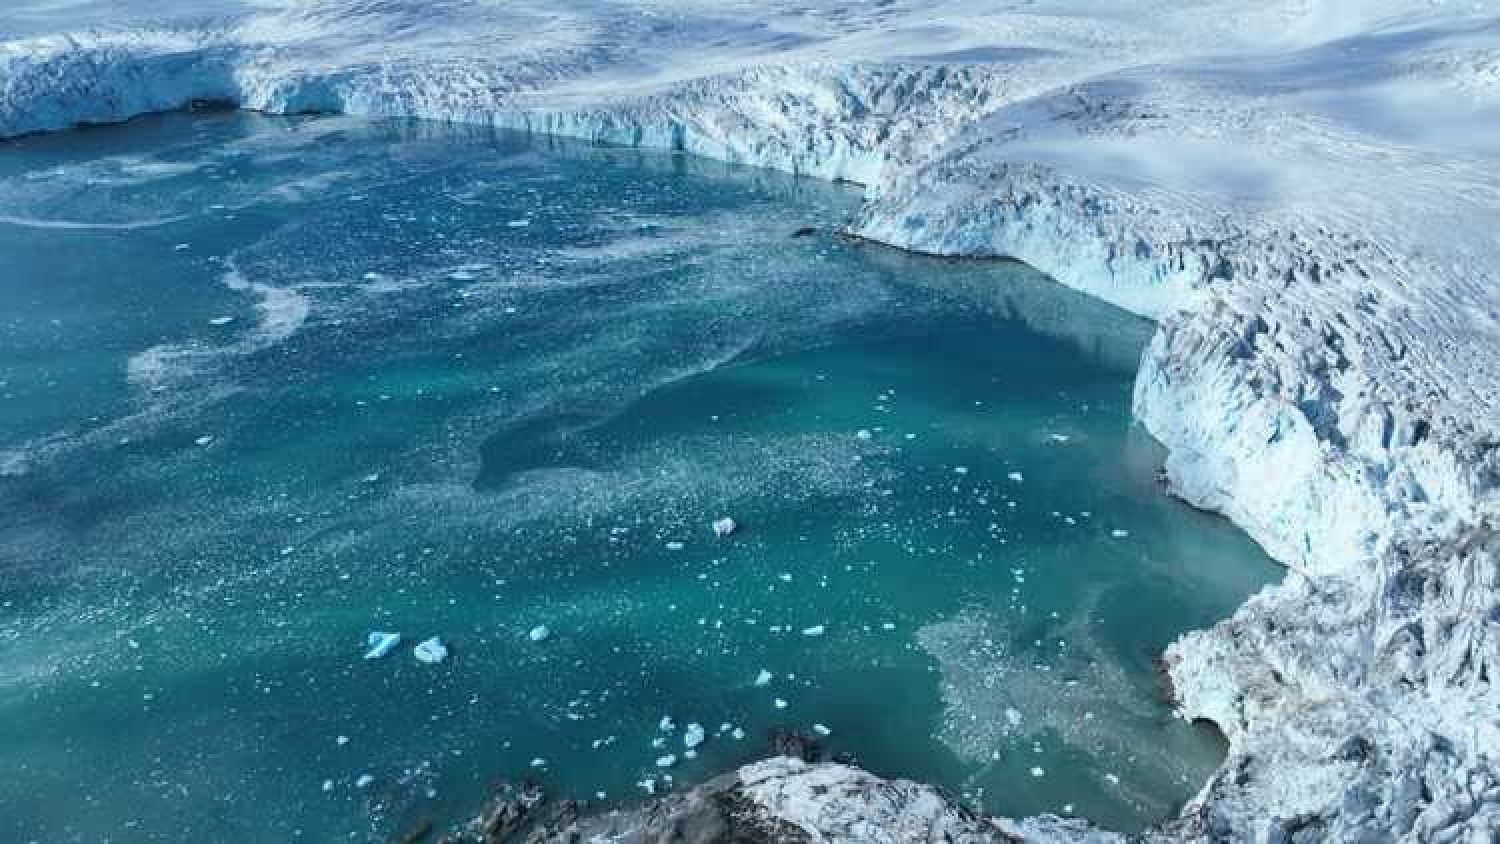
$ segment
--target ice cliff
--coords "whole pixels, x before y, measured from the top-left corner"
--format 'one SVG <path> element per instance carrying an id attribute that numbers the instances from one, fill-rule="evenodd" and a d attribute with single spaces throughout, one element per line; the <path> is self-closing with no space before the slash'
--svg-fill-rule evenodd
<path id="1" fill-rule="evenodd" d="M 1500 16 L 1482 3 L 1192 0 L 998 2 L 906 0 L 838 4 L 589 2 L 561 4 L 396 0 L 222 0 L 190 20 L 140 8 L 26 0 L 0 16 L 0 135 L 16 135 L 210 101 L 278 112 L 317 111 L 438 118 L 668 148 L 867 185 L 868 200 L 852 231 L 905 248 L 952 255 L 1012 255 L 1071 285 L 1160 322 L 1136 382 L 1136 415 L 1169 449 L 1173 489 L 1193 504 L 1225 513 L 1291 569 L 1289 576 L 1212 629 L 1185 636 L 1166 655 L 1182 714 L 1215 721 L 1230 739 L 1230 758 L 1181 815 L 1147 834 L 1158 840 L 1333 841 L 1494 841 L 1500 832 L 1500 586 L 1500 369 Z M 851 768 L 767 763 L 738 772 L 740 797 L 812 840 L 881 840 L 882 812 L 862 803 L 887 785 Z M 1064 840 L 1092 833 L 1037 820 L 1007 827 L 1005 834 Z M 823 825 L 828 818 L 858 816 L 876 826 Z"/>

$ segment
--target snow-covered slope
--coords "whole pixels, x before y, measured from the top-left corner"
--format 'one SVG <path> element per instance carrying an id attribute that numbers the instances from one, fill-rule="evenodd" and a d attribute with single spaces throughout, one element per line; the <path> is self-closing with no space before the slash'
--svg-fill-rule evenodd
<path id="1" fill-rule="evenodd" d="M 0 19 L 0 136 L 116 119 L 205 99 L 264 109 L 443 118 L 672 148 L 868 185 L 869 199 L 854 227 L 861 235 L 932 253 L 1017 256 L 1060 280 L 1160 321 L 1137 383 L 1136 414 L 1169 448 L 1173 485 L 1189 501 L 1227 513 L 1293 571 L 1213 630 L 1187 636 L 1167 655 L 1185 715 L 1214 719 L 1231 739 L 1231 758 L 1182 817 L 1158 830 L 1163 838 L 1295 840 L 1494 840 L 1500 821 L 1500 540 L 1496 533 L 1500 447 L 1500 14 L 1482 2 L 1291 0 L 880 0 L 842 3 L 471 0 L 216 0 L 184 17 L 172 3 L 15 0 Z"/>

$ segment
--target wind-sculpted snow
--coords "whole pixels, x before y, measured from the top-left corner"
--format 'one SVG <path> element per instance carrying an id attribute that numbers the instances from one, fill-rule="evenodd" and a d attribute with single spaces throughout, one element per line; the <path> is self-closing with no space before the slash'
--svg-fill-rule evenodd
<path id="1" fill-rule="evenodd" d="M 0 136 L 216 100 L 259 109 L 447 119 L 658 147 L 867 184 L 868 199 L 853 232 L 909 249 L 953 255 L 1018 257 L 1069 285 L 1160 321 L 1136 385 L 1136 415 L 1168 448 L 1171 485 L 1190 502 L 1225 513 L 1293 570 L 1284 583 L 1255 597 L 1231 619 L 1174 644 L 1167 658 L 1183 714 L 1216 722 L 1232 742 L 1228 761 L 1183 815 L 1150 833 L 1163 839 L 1300 841 L 1407 840 L 1488 841 L 1500 834 L 1500 543 L 1496 530 L 1500 429 L 1500 19 L 1480 6 L 1418 2 L 948 2 L 917 0 L 861 4 L 583 2 L 566 5 L 356 0 L 223 4 L 213 21 L 153 20 L 124 11 L 93 20 L 115 28 L 65 36 L 66 14 L 48 31 L 39 1 L 23 2 L 0 50 Z"/>

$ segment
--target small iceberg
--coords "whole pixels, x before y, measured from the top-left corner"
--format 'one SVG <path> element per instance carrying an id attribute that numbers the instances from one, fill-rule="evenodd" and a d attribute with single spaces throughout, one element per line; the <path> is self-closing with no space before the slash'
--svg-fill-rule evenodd
<path id="1" fill-rule="evenodd" d="M 705 741 L 706 737 L 705 729 L 699 723 L 690 723 L 687 727 L 683 739 L 686 748 L 690 753 Z"/>
<path id="2" fill-rule="evenodd" d="M 437 664 L 442 662 L 449 656 L 449 651 L 438 637 L 433 637 L 416 644 L 413 653 L 417 660 L 425 664 Z"/>
<path id="3" fill-rule="evenodd" d="M 738 526 L 734 519 L 726 516 L 712 522 L 712 529 L 716 537 L 720 538 L 724 538 L 729 536 L 735 532 Z"/>
<path id="4" fill-rule="evenodd" d="M 545 625 L 538 625 L 530 630 L 527 635 L 530 641 L 535 642 L 540 642 L 546 640 L 551 634 L 550 629 Z"/>
<path id="5" fill-rule="evenodd" d="M 400 644 L 402 637 L 400 633 L 375 631 L 367 635 L 367 645 L 368 649 L 364 655 L 364 659 L 368 660 L 379 659 L 388 655 Z"/>

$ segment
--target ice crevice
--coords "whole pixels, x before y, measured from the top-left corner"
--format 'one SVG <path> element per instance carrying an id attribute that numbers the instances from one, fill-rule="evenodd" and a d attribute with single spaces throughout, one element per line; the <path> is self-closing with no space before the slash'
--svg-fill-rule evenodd
<path id="1" fill-rule="evenodd" d="M 849 231 L 899 247 L 947 255 L 1015 257 L 1074 287 L 1159 322 L 1135 383 L 1135 415 L 1171 452 L 1166 466 L 1173 491 L 1195 505 L 1224 513 L 1290 568 L 1286 581 L 1253 597 L 1230 619 L 1176 641 L 1165 655 L 1181 713 L 1217 723 L 1231 742 L 1227 761 L 1181 814 L 1144 834 L 1150 840 L 1363 841 L 1489 841 L 1500 835 L 1500 531 L 1500 279 L 1500 145 L 1493 142 L 1500 102 L 1494 59 L 1500 23 L 1473 10 L 1380 0 L 1337 29 L 1302 4 L 1154 4 L 1140 0 L 1160 29 L 1150 33 L 1117 17 L 967 10 L 965 23 L 1015 52 L 985 63 L 917 59 L 878 36 L 890 18 L 835 36 L 819 30 L 769 45 L 731 28 L 715 49 L 627 17 L 561 21 L 545 49 L 487 42 L 484 49 L 401 49 L 377 57 L 352 47 L 373 11 L 335 38 L 328 27 L 347 3 L 297 4 L 216 24 L 0 39 L 0 137 L 109 120 L 211 100 L 274 113 L 319 112 L 441 119 L 667 149 L 865 185 L 867 201 Z M 879 780 L 854 768 L 767 763 L 739 772 L 738 806 L 827 841 L 920 804 L 926 828 L 989 841 L 1022 831 L 1040 840 L 1112 839 L 1112 834 L 1069 822 L 981 820 L 937 807 L 919 785 Z M 689 23 L 769 13 L 730 4 Z M 949 6 L 907 4 L 890 15 L 942 16 Z M 670 73 L 644 55 L 691 56 Z M 880 810 L 856 810 L 875 788 L 890 797 Z M 1274 11 L 1281 41 L 1255 41 Z M 509 20 L 482 19 L 478 31 L 503 34 Z M 412 44 L 439 43 L 419 30 Z"/>

